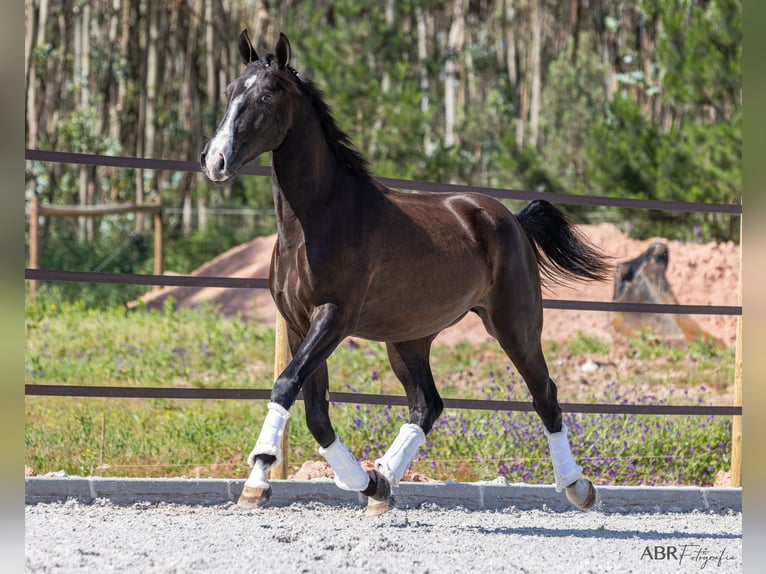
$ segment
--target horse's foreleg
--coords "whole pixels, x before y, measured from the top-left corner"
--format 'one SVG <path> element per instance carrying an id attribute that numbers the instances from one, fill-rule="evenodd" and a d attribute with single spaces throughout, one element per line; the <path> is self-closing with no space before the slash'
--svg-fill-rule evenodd
<path id="1" fill-rule="evenodd" d="M 271 487 L 268 480 L 268 475 L 270 467 L 281 459 L 281 442 L 285 427 L 290 415 L 288 411 L 277 403 L 271 402 L 268 405 L 268 412 L 255 445 L 247 460 L 251 468 L 251 472 L 245 484 L 238 501 L 238 505 L 245 508 L 253 508 L 268 502 L 271 495 Z"/>
<path id="2" fill-rule="evenodd" d="M 252 469 L 237 503 L 246 509 L 261 505 L 269 500 L 271 493 L 271 487 L 268 480 L 268 471 L 280 455 L 281 438 L 289 416 L 289 412 L 303 384 L 326 360 L 342 339 L 344 335 L 343 323 L 336 305 L 329 304 L 317 308 L 305 338 L 299 340 L 294 332 L 290 332 L 290 344 L 293 351 L 293 358 L 275 382 L 268 407 L 268 412 L 257 441 L 248 459 Z"/>

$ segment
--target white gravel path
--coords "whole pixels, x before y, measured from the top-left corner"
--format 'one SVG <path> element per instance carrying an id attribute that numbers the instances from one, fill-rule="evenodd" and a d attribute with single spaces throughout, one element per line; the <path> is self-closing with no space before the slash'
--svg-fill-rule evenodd
<path id="1" fill-rule="evenodd" d="M 584 572 L 742 572 L 742 514 L 734 513 L 609 514 L 597 512 L 531 510 L 472 511 L 423 505 L 416 509 L 395 509 L 377 518 L 366 517 L 362 508 L 330 506 L 312 503 L 244 511 L 232 503 L 210 506 L 140 503 L 122 507 L 100 499 L 89 505 L 76 502 L 26 505 L 25 512 L 25 571 L 53 573 L 84 572 L 201 573 L 205 572 L 292 573 L 338 573 L 565 572 L 569 574 Z"/>

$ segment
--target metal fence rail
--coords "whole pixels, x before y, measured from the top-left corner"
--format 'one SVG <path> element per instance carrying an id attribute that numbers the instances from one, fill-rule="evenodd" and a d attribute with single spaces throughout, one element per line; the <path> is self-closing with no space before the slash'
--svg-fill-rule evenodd
<path id="1" fill-rule="evenodd" d="M 601 196 L 572 195 L 560 193 L 542 193 L 513 189 L 505 189 L 379 177 L 377 180 L 390 187 L 405 190 L 427 192 L 477 192 L 501 199 L 530 200 L 544 198 L 554 203 L 576 205 L 629 208 L 742 215 L 742 204 L 732 204 L 621 198 Z M 108 167 L 194 172 L 201 172 L 200 163 L 188 161 L 140 158 L 26 149 L 25 160 Z M 271 168 L 267 166 L 244 166 L 239 173 L 246 175 L 271 176 Z"/>
<path id="2" fill-rule="evenodd" d="M 190 388 L 99 386 L 25 384 L 25 396 L 51 396 L 116 398 L 242 400 L 269 400 L 271 389 L 219 388 Z M 562 411 L 571 413 L 594 414 L 639 414 L 688 416 L 692 415 L 715 416 L 733 416 L 742 414 L 742 408 L 737 406 L 675 405 L 600 404 L 594 403 L 561 403 Z M 444 408 L 470 410 L 533 412 L 532 402 L 477 399 L 443 398 Z M 329 392 L 330 402 L 346 404 L 360 404 L 386 406 L 407 406 L 407 397 L 400 395 L 380 395 L 344 392 Z M 303 400 L 303 395 L 301 391 L 298 396 L 298 400 Z"/>

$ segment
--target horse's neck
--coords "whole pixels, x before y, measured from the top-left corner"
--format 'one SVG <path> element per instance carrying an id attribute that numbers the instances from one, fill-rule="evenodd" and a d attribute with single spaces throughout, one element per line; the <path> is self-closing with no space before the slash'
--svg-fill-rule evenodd
<path id="1" fill-rule="evenodd" d="M 317 122 L 310 122 L 299 133 L 292 132 L 279 148 L 273 152 L 273 189 L 279 234 L 293 233 L 298 225 L 303 236 L 330 229 L 344 213 L 348 213 L 350 204 L 360 199 L 355 191 L 359 186 L 355 180 L 359 178 L 343 165 L 327 144 Z"/>

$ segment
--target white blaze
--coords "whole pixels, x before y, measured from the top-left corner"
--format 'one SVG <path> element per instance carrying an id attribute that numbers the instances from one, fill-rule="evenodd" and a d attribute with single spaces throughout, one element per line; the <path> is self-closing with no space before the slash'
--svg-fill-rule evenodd
<path id="1" fill-rule="evenodd" d="M 244 94 L 240 94 L 231 101 L 227 109 L 223 122 L 210 142 L 205 160 L 208 173 L 213 174 L 218 173 L 218 167 L 220 163 L 220 155 L 226 157 L 233 138 L 233 133 L 234 121 L 244 100 Z"/>

